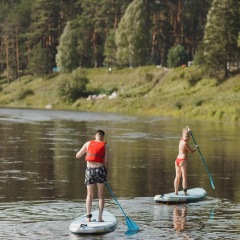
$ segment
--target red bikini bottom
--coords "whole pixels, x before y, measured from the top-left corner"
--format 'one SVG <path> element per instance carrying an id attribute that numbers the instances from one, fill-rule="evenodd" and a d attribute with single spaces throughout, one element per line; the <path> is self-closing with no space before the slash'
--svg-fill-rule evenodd
<path id="1" fill-rule="evenodd" d="M 186 160 L 183 158 L 177 158 L 175 162 L 177 166 L 181 167 L 180 166 L 180 164 L 183 160 L 184 161 Z"/>

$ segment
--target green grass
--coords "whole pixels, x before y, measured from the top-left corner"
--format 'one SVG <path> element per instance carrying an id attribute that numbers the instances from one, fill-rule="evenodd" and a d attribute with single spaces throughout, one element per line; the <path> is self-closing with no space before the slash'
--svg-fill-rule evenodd
<path id="1" fill-rule="evenodd" d="M 240 122 L 240 74 L 221 83 L 216 80 L 204 77 L 201 70 L 193 66 L 186 68 L 179 68 L 170 70 L 153 66 L 147 66 L 145 67 L 120 69 L 114 68 L 110 74 L 106 68 L 94 69 L 86 69 L 86 74 L 90 81 L 87 87 L 88 94 L 105 94 L 108 96 L 103 99 L 93 100 L 88 100 L 85 98 L 80 98 L 76 101 L 72 103 L 63 101 L 58 95 L 58 88 L 62 81 L 66 81 L 70 78 L 65 74 L 55 74 L 44 79 L 30 76 L 22 77 L 20 81 L 16 81 L 9 84 L 2 77 L 0 83 L 0 107 L 15 107 L 44 108 L 48 105 L 52 105 L 54 109 L 60 109 L 86 111 L 98 111 L 113 112 L 131 114 L 139 114 L 169 116 L 177 118 L 185 118 L 206 120 Z M 115 91 L 118 93 L 118 97 L 114 99 L 109 99 L 109 95 Z"/>

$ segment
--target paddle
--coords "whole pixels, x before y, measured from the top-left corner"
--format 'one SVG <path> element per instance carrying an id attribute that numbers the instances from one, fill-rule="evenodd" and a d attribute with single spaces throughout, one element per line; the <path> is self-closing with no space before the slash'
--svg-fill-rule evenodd
<path id="1" fill-rule="evenodd" d="M 114 194 L 111 189 L 109 185 L 107 184 L 109 183 L 105 183 L 106 186 L 108 190 L 112 196 L 115 201 L 118 205 L 124 215 L 126 222 L 126 223 L 128 227 L 129 231 L 139 231 L 140 229 L 136 223 L 127 216 L 121 206 L 118 201 L 114 195 Z"/>
<path id="2" fill-rule="evenodd" d="M 203 163 L 206 169 L 209 176 L 212 188 L 215 189 L 214 183 L 210 172 L 204 159 L 198 146 L 197 149 L 199 153 Z M 197 144 L 195 140 L 192 132 L 189 128 L 188 125 L 187 127 L 189 130 L 189 132 L 195 144 L 196 146 Z"/>

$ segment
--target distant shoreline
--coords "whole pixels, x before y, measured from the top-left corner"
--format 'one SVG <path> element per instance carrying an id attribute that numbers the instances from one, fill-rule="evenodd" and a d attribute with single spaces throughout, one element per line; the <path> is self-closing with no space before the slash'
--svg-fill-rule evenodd
<path id="1" fill-rule="evenodd" d="M 94 112 L 107 112 L 127 114 L 162 116 L 177 118 L 184 118 L 200 120 L 231 122 L 240 122 L 240 74 L 220 83 L 215 78 L 204 78 L 199 69 L 193 66 L 184 68 L 169 69 L 161 68 L 154 66 L 149 66 L 130 69 L 113 69 L 110 74 L 107 68 L 89 69 L 84 69 L 89 80 L 87 87 L 87 92 L 92 93 L 85 97 L 82 97 L 73 102 L 69 102 L 58 97 L 58 89 L 60 81 L 68 80 L 69 76 L 65 74 L 54 74 L 43 79 L 39 77 L 27 76 L 22 77 L 20 81 L 15 81 L 9 84 L 2 78 L 0 82 L 0 107 L 46 109 L 87 111 Z M 92 99 L 89 95 L 95 95 Z"/>

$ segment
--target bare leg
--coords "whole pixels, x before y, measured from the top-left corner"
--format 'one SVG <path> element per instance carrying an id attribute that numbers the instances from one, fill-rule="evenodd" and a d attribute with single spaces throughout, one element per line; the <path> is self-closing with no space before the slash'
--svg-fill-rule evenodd
<path id="1" fill-rule="evenodd" d="M 103 222 L 104 221 L 102 217 L 104 206 L 104 185 L 105 187 L 104 183 L 97 183 L 98 191 L 99 207 L 99 215 L 98 220 L 99 222 Z"/>
<path id="2" fill-rule="evenodd" d="M 182 175 L 182 184 L 183 190 L 188 190 L 187 189 L 187 161 L 182 161 L 181 165 L 180 163 Z M 185 191 L 184 194 L 187 195 L 187 192 Z"/>
<path id="3" fill-rule="evenodd" d="M 87 192 L 86 203 L 87 215 L 91 214 L 92 204 L 93 199 L 94 195 L 94 185 L 96 184 L 90 184 L 88 185 L 87 186 Z M 87 221 L 90 222 L 91 220 L 91 218 L 87 218 Z"/>
<path id="4" fill-rule="evenodd" d="M 178 195 L 179 181 L 180 183 L 181 173 L 181 168 L 179 167 L 175 164 L 176 176 L 174 182 L 174 184 L 175 194 Z"/>

